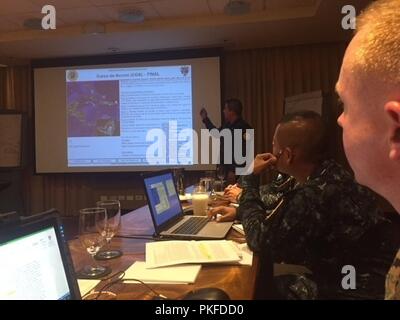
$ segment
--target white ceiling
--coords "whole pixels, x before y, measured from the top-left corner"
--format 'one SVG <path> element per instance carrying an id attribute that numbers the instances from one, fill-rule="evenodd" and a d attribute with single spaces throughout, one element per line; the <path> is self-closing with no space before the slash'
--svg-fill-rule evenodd
<path id="1" fill-rule="evenodd" d="M 341 40 L 351 36 L 351 32 L 341 30 L 341 6 L 352 3 L 359 12 L 369 1 L 365 0 L 247 0 L 251 5 L 251 13 L 240 16 L 228 16 L 224 14 L 223 9 L 228 0 L 0 0 L 0 62 L 5 60 L 100 54 L 114 52 L 132 52 L 178 48 L 224 46 L 230 49 L 298 44 L 314 42 L 325 42 Z M 51 4 L 56 7 L 57 30 L 29 30 L 23 27 L 24 20 L 32 17 L 42 18 L 41 9 L 44 4 Z M 141 9 L 144 13 L 146 20 L 138 25 L 118 22 L 118 12 L 123 9 Z M 93 22 L 102 23 L 106 33 L 95 35 L 84 34 L 84 25 Z"/>

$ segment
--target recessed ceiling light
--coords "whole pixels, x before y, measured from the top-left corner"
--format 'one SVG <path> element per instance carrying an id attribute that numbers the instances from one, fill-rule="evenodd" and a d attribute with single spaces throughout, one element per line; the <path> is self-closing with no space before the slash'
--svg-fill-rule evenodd
<path id="1" fill-rule="evenodd" d="M 143 11 L 135 9 L 127 9 L 119 12 L 119 20 L 123 22 L 130 23 L 138 23 L 143 22 L 145 18 L 144 15 Z"/>
<path id="2" fill-rule="evenodd" d="M 94 35 L 105 33 L 105 27 L 103 24 L 95 22 L 90 22 L 83 25 L 83 33 L 87 34 Z"/>
<path id="3" fill-rule="evenodd" d="M 29 18 L 24 20 L 23 25 L 25 28 L 37 30 L 41 30 L 42 28 L 42 23 L 41 25 L 42 19 L 38 18 Z"/>
<path id="4" fill-rule="evenodd" d="M 250 3 L 246 1 L 242 0 L 229 0 L 229 2 L 225 5 L 224 10 L 225 14 L 230 15 L 240 15 L 245 14 L 250 12 Z"/>
<path id="5" fill-rule="evenodd" d="M 119 52 L 120 50 L 120 48 L 116 47 L 108 47 L 107 50 L 111 52 Z"/>

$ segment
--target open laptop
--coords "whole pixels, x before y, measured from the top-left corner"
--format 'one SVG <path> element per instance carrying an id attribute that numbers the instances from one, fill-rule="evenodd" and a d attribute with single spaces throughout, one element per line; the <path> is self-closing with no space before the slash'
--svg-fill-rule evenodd
<path id="1" fill-rule="evenodd" d="M 40 218 L 28 219 L 2 226 L 0 232 L 0 300 L 77 300 L 81 299 L 80 293 L 68 247 L 64 235 L 63 229 L 56 210 L 51 210 L 40 215 Z"/>
<path id="2" fill-rule="evenodd" d="M 147 174 L 143 174 L 144 187 L 146 192 L 148 204 L 153 222 L 156 236 L 186 239 L 221 239 L 225 238 L 233 223 L 231 222 L 222 222 L 210 221 L 206 216 L 188 216 L 184 214 L 176 189 L 173 173 L 169 170 Z"/>

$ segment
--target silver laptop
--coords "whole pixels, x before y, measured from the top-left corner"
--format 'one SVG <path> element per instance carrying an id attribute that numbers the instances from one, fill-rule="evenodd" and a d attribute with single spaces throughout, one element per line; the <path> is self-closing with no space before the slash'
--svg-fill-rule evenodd
<path id="1" fill-rule="evenodd" d="M 165 171 L 152 173 L 143 175 L 144 186 L 151 215 L 155 230 L 156 236 L 160 236 L 167 237 L 185 239 L 221 239 L 225 238 L 233 223 L 231 222 L 222 222 L 210 221 L 206 216 L 192 216 L 184 215 L 180 201 L 176 190 L 174 178 L 172 171 L 167 170 Z"/>

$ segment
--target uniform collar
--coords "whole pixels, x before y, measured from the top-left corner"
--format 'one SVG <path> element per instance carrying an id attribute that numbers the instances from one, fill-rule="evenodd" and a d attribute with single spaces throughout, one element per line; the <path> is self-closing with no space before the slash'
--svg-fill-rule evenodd
<path id="1" fill-rule="evenodd" d="M 334 165 L 334 161 L 332 160 L 325 160 L 315 168 L 315 169 L 312 173 L 307 179 L 307 182 L 311 180 L 313 180 L 322 176 L 327 172 L 332 165 Z"/>

